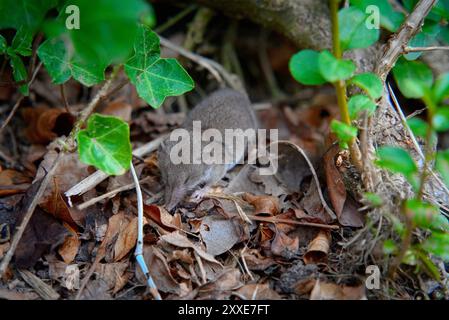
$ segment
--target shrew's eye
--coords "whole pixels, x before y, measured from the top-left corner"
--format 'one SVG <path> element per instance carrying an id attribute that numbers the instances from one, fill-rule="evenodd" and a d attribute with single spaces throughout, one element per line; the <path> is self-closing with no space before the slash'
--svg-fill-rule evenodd
<path id="1" fill-rule="evenodd" d="M 206 182 L 200 182 L 198 185 L 199 188 L 204 188 L 206 186 Z"/>

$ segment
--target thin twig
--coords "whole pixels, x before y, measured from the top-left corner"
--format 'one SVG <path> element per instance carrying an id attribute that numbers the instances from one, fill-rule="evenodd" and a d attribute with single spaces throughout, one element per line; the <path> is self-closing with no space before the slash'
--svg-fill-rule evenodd
<path id="1" fill-rule="evenodd" d="M 428 47 L 405 47 L 404 49 L 404 53 L 417 52 L 427 51 L 442 50 L 449 50 L 449 46 L 430 46 Z"/>
<path id="2" fill-rule="evenodd" d="M 64 107 L 66 111 L 66 112 L 70 114 L 71 113 L 69 107 L 68 102 L 66 98 L 64 84 L 61 84 L 60 87 L 60 91 L 62 102 L 63 100 Z"/>
<path id="3" fill-rule="evenodd" d="M 258 221 L 274 223 L 280 223 L 297 225 L 314 227 L 328 229 L 333 229 L 335 230 L 341 228 L 337 225 L 331 225 L 316 223 L 308 222 L 304 222 L 293 220 L 278 218 L 276 216 L 272 217 L 268 217 L 253 215 L 247 215 L 251 220 Z"/>
<path id="4" fill-rule="evenodd" d="M 137 243 L 135 253 L 136 260 L 140 267 L 143 273 L 146 278 L 149 289 L 155 300 L 162 300 L 157 288 L 150 274 L 147 266 L 143 256 L 143 201 L 142 192 L 140 187 L 139 180 L 135 171 L 132 160 L 130 164 L 130 169 L 134 182 L 136 190 L 137 198 L 138 220 L 138 232 Z"/>

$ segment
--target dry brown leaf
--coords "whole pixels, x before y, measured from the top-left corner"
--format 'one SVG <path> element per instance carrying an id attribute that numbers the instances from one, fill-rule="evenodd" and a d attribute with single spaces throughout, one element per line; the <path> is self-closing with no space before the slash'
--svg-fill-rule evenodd
<path id="1" fill-rule="evenodd" d="M 299 241 L 298 237 L 291 238 L 282 232 L 277 232 L 275 237 L 271 245 L 271 250 L 274 255 L 282 256 L 287 259 L 291 259 L 295 257 L 298 253 L 299 247 Z"/>
<path id="2" fill-rule="evenodd" d="M 251 249 L 249 250 L 245 250 L 242 254 L 242 258 L 244 258 L 247 266 L 249 270 L 256 271 L 262 271 L 275 264 L 277 263 L 270 257 L 265 257 L 261 254 L 259 250 L 255 249 Z"/>
<path id="3" fill-rule="evenodd" d="M 118 262 L 114 263 L 98 264 L 95 271 L 98 279 L 102 279 L 107 284 L 108 288 L 112 293 L 116 293 L 124 287 L 127 282 L 129 278 L 126 272 L 125 272 L 128 266 L 128 262 Z"/>
<path id="4" fill-rule="evenodd" d="M 317 235 L 311 242 L 308 247 L 308 249 L 303 258 L 306 265 L 307 264 L 316 264 L 325 261 L 330 248 L 331 237 L 329 232 L 321 230 Z"/>
<path id="5" fill-rule="evenodd" d="M 310 296 L 310 300 L 367 300 L 365 290 L 365 285 L 363 284 L 354 287 L 348 286 L 339 285 L 332 283 L 328 283 L 317 280 L 313 289 Z"/>
<path id="6" fill-rule="evenodd" d="M 138 224 L 138 218 L 134 217 L 119 234 L 114 246 L 114 260 L 115 262 L 120 260 L 130 252 L 132 248 L 136 245 L 137 240 Z"/>
<path id="7" fill-rule="evenodd" d="M 31 143 L 42 144 L 46 144 L 61 135 L 66 135 L 70 132 L 76 118 L 71 114 L 60 108 L 49 108 L 45 105 L 41 105 L 36 107 L 31 107 L 22 109 L 22 115 L 28 127 L 25 130 L 25 135 Z"/>
<path id="8" fill-rule="evenodd" d="M 325 153 L 324 158 L 324 167 L 326 178 L 327 185 L 330 198 L 331 202 L 336 214 L 337 218 L 341 216 L 347 194 L 345 185 L 343 181 L 343 177 L 338 169 L 335 164 L 335 156 L 339 153 L 339 149 L 338 145 L 334 145 Z"/>
<path id="9" fill-rule="evenodd" d="M 10 169 L 0 170 L 0 196 L 5 196 L 23 192 L 30 186 L 31 179 L 22 173 L 15 170 Z"/>
<path id="10" fill-rule="evenodd" d="M 272 196 L 264 195 L 253 195 L 249 193 L 245 193 L 242 198 L 254 207 L 254 215 L 262 214 L 277 215 L 280 211 L 278 198 Z"/>
<path id="11" fill-rule="evenodd" d="M 120 98 L 111 102 L 103 109 L 101 113 L 107 115 L 118 117 L 127 122 L 131 121 L 132 106 L 124 101 L 120 101 Z"/>
<path id="12" fill-rule="evenodd" d="M 241 280 L 241 273 L 237 268 L 231 269 L 228 268 L 223 270 L 217 278 L 210 282 L 204 285 L 199 288 L 199 299 L 210 299 L 219 300 L 228 299 L 232 293 L 232 291 L 236 290 L 242 286 L 243 284 Z"/>
<path id="13" fill-rule="evenodd" d="M 206 216 L 206 217 L 202 219 L 202 223 L 200 229 L 200 234 L 206 245 L 206 251 L 213 256 L 219 255 L 227 251 L 232 248 L 235 244 L 239 242 L 240 238 L 238 231 L 235 227 L 234 222 L 230 219 L 226 219 L 221 216 L 217 215 Z"/>
<path id="14" fill-rule="evenodd" d="M 79 239 L 78 235 L 75 230 L 67 226 L 66 227 L 70 233 L 65 239 L 63 244 L 59 247 L 58 252 L 61 257 L 62 257 L 64 262 L 68 264 L 70 264 L 75 258 L 78 252 L 81 243 Z"/>
<path id="15" fill-rule="evenodd" d="M 169 231 L 173 231 L 177 229 L 182 229 L 181 217 L 179 214 L 171 215 L 165 208 L 155 205 L 144 205 L 144 214 L 148 217 L 154 221 L 160 226 Z"/>
<path id="16" fill-rule="evenodd" d="M 233 294 L 244 300 L 278 300 L 282 299 L 280 295 L 276 291 L 272 290 L 267 282 L 263 284 L 248 284 L 244 286 L 233 292 Z"/>

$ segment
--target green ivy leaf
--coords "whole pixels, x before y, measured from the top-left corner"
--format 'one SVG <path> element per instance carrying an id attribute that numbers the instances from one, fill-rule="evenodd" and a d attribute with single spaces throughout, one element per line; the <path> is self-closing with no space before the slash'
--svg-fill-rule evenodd
<path id="1" fill-rule="evenodd" d="M 32 45 L 33 35 L 29 30 L 24 28 L 25 27 L 20 27 L 17 31 L 12 41 L 12 43 L 11 48 L 17 53 L 23 56 L 30 56 L 32 53 Z"/>
<path id="2" fill-rule="evenodd" d="M 193 89 L 194 83 L 192 79 L 179 63 L 174 59 L 166 59 L 160 58 L 159 37 L 147 27 L 140 25 L 134 46 L 134 55 L 129 59 L 125 65 L 125 70 L 132 83 L 135 84 L 138 94 L 154 108 L 159 107 L 168 96 L 177 96 Z"/>
<path id="3" fill-rule="evenodd" d="M 375 103 L 368 97 L 364 95 L 355 95 L 350 98 L 350 99 L 348 103 L 348 106 L 350 117 L 353 120 L 357 118 L 360 112 L 365 111 L 370 115 L 373 114 L 377 107 Z"/>
<path id="4" fill-rule="evenodd" d="M 437 79 L 433 88 L 433 96 L 436 103 L 439 103 L 445 99 L 449 97 L 449 72 L 446 73 L 442 74 L 437 78 Z"/>
<path id="5" fill-rule="evenodd" d="M 434 129 L 439 132 L 445 131 L 449 129 L 449 106 L 444 106 L 438 108 L 435 113 L 432 120 Z"/>
<path id="6" fill-rule="evenodd" d="M 417 172 L 418 170 L 415 162 L 407 151 L 401 148 L 389 146 L 385 146 L 377 149 L 377 157 L 376 164 L 381 167 L 386 169 L 394 173 L 400 173 L 404 175 L 412 186 L 416 189 L 418 188 L 418 181 Z"/>
<path id="7" fill-rule="evenodd" d="M 408 61 L 404 59 L 399 59 L 393 69 L 393 74 L 396 81 L 401 91 L 405 97 L 410 98 L 422 98 L 431 87 L 433 82 L 433 76 L 432 72 L 428 66 L 421 62 L 417 61 Z"/>
<path id="8" fill-rule="evenodd" d="M 423 138 L 426 136 L 428 128 L 428 126 L 427 122 L 418 117 L 414 117 L 407 120 L 407 123 L 414 134 L 416 136 L 422 137 Z"/>
<path id="9" fill-rule="evenodd" d="M 340 145 L 343 149 L 348 147 L 348 142 L 350 142 L 353 138 L 357 137 L 357 133 L 358 131 L 356 127 L 348 125 L 340 121 L 333 119 L 330 126 L 332 132 L 336 134 L 339 140 Z"/>
<path id="10" fill-rule="evenodd" d="M 66 47 L 65 42 L 61 39 L 56 38 L 52 39 L 49 39 L 40 45 L 37 51 L 39 57 L 45 66 L 52 79 L 55 84 L 62 84 L 72 77 L 81 83 L 86 86 L 91 86 L 104 80 L 104 75 L 105 65 L 100 65 L 88 64 L 76 59 L 76 57 L 70 57 Z"/>
<path id="11" fill-rule="evenodd" d="M 7 46 L 7 42 L 5 38 L 1 35 L 0 36 L 0 54 L 4 54 L 6 52 Z"/>
<path id="12" fill-rule="evenodd" d="M 319 68 L 320 72 L 324 79 L 330 82 L 334 82 L 338 80 L 344 80 L 350 78 L 353 74 L 356 68 L 353 62 L 349 60 L 342 60 L 335 58 L 333 54 L 326 50 L 320 53 L 318 60 Z"/>
<path id="13" fill-rule="evenodd" d="M 0 3 L 0 29 L 12 28 L 17 29 L 22 27 L 30 32 L 34 33 L 42 22 L 48 10 L 56 6 L 58 0 L 41 0 L 37 1 L 31 0 L 2 0 Z"/>
<path id="14" fill-rule="evenodd" d="M 22 60 L 19 56 L 14 53 L 10 52 L 12 53 L 9 53 L 10 60 L 10 64 L 13 70 L 13 77 L 16 82 L 26 81 L 28 77 L 27 71 L 25 66 Z M 27 96 L 29 92 L 28 84 L 24 84 L 19 87 L 19 91 L 23 94 Z"/>
<path id="15" fill-rule="evenodd" d="M 431 236 L 427 239 L 425 241 L 422 246 L 425 250 L 439 257 L 445 261 L 449 261 L 449 234 L 447 233 L 433 232 Z"/>
<path id="16" fill-rule="evenodd" d="M 355 75 L 351 80 L 351 84 L 352 83 L 356 85 L 365 91 L 373 99 L 377 99 L 381 97 L 383 92 L 383 87 L 382 82 L 378 76 L 372 73 L 361 73 L 363 74 L 359 74 Z"/>
<path id="17" fill-rule="evenodd" d="M 437 207 L 431 204 L 422 201 L 418 199 L 408 199 L 405 203 L 405 211 L 407 215 L 411 220 L 415 224 L 420 227 L 432 230 L 443 231 L 449 231 L 449 223 L 445 217 L 441 215 Z"/>
<path id="18" fill-rule="evenodd" d="M 367 14 L 354 7 L 349 7 L 339 11 L 338 20 L 339 18 L 339 36 L 342 50 L 345 50 L 359 48 L 365 48 L 371 45 L 377 41 L 380 33 L 378 29 L 368 29 L 366 25 Z"/>
<path id="19" fill-rule="evenodd" d="M 391 5 L 388 0 L 351 0 L 350 3 L 354 6 L 365 12 L 367 7 L 373 5 L 379 9 L 380 13 L 380 25 L 386 29 L 391 32 L 395 32 L 400 26 L 404 20 L 404 14 L 399 12 L 395 11 Z"/>
<path id="20" fill-rule="evenodd" d="M 111 116 L 106 116 L 98 114 L 93 114 L 88 120 L 86 129 L 79 132 L 77 136 L 78 150 L 81 161 L 87 164 L 92 165 L 110 175 L 119 175 L 123 174 L 129 169 L 132 158 L 132 150 L 130 140 L 130 132 L 128 124 L 121 119 Z"/>
<path id="21" fill-rule="evenodd" d="M 326 79 L 321 75 L 318 63 L 319 53 L 313 50 L 302 50 L 291 57 L 289 64 L 289 68 L 292 75 L 295 80 L 302 84 L 307 85 L 320 85 L 326 83 Z"/>
<path id="22" fill-rule="evenodd" d="M 435 165 L 437 170 L 438 170 L 442 177 L 446 185 L 449 187 L 449 149 L 448 149 L 444 151 L 438 151 L 436 157 L 436 163 Z"/>

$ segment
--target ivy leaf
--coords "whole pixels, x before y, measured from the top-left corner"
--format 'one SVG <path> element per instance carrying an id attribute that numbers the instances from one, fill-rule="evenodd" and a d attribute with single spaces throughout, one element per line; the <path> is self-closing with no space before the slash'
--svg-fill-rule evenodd
<path id="1" fill-rule="evenodd" d="M 353 77 L 350 81 L 362 89 L 371 96 L 372 99 L 377 99 L 381 97 L 383 92 L 383 87 L 382 82 L 378 76 L 372 73 L 361 73 L 363 74 L 358 74 Z"/>
<path id="2" fill-rule="evenodd" d="M 446 73 L 442 74 L 437 78 L 437 79 L 433 88 L 433 96 L 436 103 L 439 103 L 443 100 L 449 97 L 449 72 Z"/>
<path id="3" fill-rule="evenodd" d="M 357 128 L 334 119 L 331 123 L 330 128 L 331 126 L 331 131 L 336 134 L 339 140 L 340 145 L 343 149 L 348 147 L 347 143 L 357 136 Z"/>
<path id="4" fill-rule="evenodd" d="M 422 137 L 423 138 L 426 136 L 428 128 L 428 126 L 427 122 L 417 117 L 414 117 L 407 120 L 407 123 L 414 134 L 416 136 Z"/>
<path id="5" fill-rule="evenodd" d="M 427 239 L 425 241 L 422 246 L 425 250 L 439 257 L 445 261 L 449 261 L 449 234 L 447 233 L 433 232 L 431 236 Z"/>
<path id="6" fill-rule="evenodd" d="M 434 115 L 432 120 L 434 129 L 439 132 L 445 131 L 449 129 L 449 106 L 445 106 L 443 107 L 439 107 L 436 111 Z"/>
<path id="7" fill-rule="evenodd" d="M 444 216 L 440 214 L 439 209 L 433 205 L 422 201 L 418 199 L 408 199 L 405 203 L 405 210 L 406 214 L 411 220 L 415 224 L 423 228 L 436 231 L 449 231 L 449 222 Z"/>
<path id="8" fill-rule="evenodd" d="M 48 10 L 56 5 L 58 1 L 56 0 L 41 0 L 37 1 L 29 0 L 2 0 L 0 3 L 0 29 L 12 28 L 17 29 L 22 27 L 32 33 L 34 33 L 42 22 Z"/>
<path id="9" fill-rule="evenodd" d="M 435 165 L 437 170 L 438 170 L 447 186 L 449 187 L 449 148 L 448 150 L 442 151 L 438 151 L 436 157 L 436 163 Z"/>
<path id="10" fill-rule="evenodd" d="M 391 32 L 395 32 L 399 28 L 402 23 L 404 19 L 404 14 L 399 12 L 395 11 L 391 5 L 388 0 L 351 0 L 351 5 L 355 6 L 364 12 L 366 12 L 366 8 L 369 6 L 375 6 L 379 9 L 380 13 L 380 25 L 386 29 Z"/>
<path id="11" fill-rule="evenodd" d="M 123 174 L 129 169 L 132 158 L 132 150 L 130 140 L 130 132 L 128 124 L 121 119 L 111 116 L 106 116 L 98 114 L 93 114 L 88 120 L 86 129 L 79 132 L 77 136 L 78 148 L 80 160 L 87 164 L 92 165 L 110 175 L 119 175 Z"/>
<path id="12" fill-rule="evenodd" d="M 1 35 L 0 36 L 0 54 L 4 54 L 6 52 L 7 46 L 7 42 L 5 38 Z"/>
<path id="13" fill-rule="evenodd" d="M 356 119 L 361 111 L 367 111 L 369 115 L 373 114 L 377 106 L 376 105 L 370 98 L 364 95 L 355 95 L 350 98 L 350 99 L 348 103 L 348 107 L 350 115 L 350 117 L 352 120 Z"/>
<path id="14" fill-rule="evenodd" d="M 348 7 L 340 10 L 338 15 L 339 23 L 339 36 L 342 50 L 345 50 L 359 48 L 365 48 L 371 45 L 377 41 L 380 33 L 378 28 L 368 29 L 367 24 L 366 26 L 367 14 L 354 7 Z"/>
<path id="15" fill-rule="evenodd" d="M 32 47 L 33 34 L 28 30 L 23 27 L 20 27 L 17 31 L 12 41 L 12 43 L 11 47 L 14 51 L 15 52 L 23 56 L 29 56 L 32 54 L 32 50 L 31 45 Z"/>
<path id="16" fill-rule="evenodd" d="M 125 65 L 125 71 L 132 82 L 136 87 L 138 94 L 154 108 L 159 107 L 168 96 L 177 96 L 193 89 L 194 83 L 192 79 L 179 63 L 174 59 L 168 59 L 160 58 L 159 40 L 156 34 L 145 26 L 141 25 L 134 43 L 134 55 L 129 59 Z"/>
<path id="17" fill-rule="evenodd" d="M 289 68 L 292 75 L 295 80 L 302 84 L 307 85 L 320 85 L 326 83 L 326 79 L 321 75 L 318 63 L 319 53 L 313 50 L 302 50 L 291 57 L 289 64 Z"/>
<path id="18" fill-rule="evenodd" d="M 389 146 L 385 146 L 377 149 L 377 157 L 376 164 L 381 167 L 386 169 L 394 173 L 400 173 L 404 175 L 412 186 L 416 189 L 418 188 L 418 181 L 417 172 L 418 170 L 415 162 L 407 151 L 401 148 Z"/>
<path id="19" fill-rule="evenodd" d="M 342 60 L 335 58 L 333 54 L 326 50 L 321 52 L 318 59 L 319 68 L 320 72 L 324 79 L 330 82 L 334 82 L 338 80 L 344 80 L 350 78 L 353 74 L 356 68 L 353 62 L 349 60 Z"/>
<path id="20" fill-rule="evenodd" d="M 13 77 L 16 82 L 19 82 L 26 81 L 28 77 L 27 71 L 25 66 L 22 60 L 19 56 L 12 52 L 10 53 L 9 54 L 10 60 L 10 64 L 13 70 Z M 19 91 L 23 94 L 27 96 L 29 92 L 28 84 L 24 84 L 19 87 Z"/>
<path id="21" fill-rule="evenodd" d="M 408 61 L 404 59 L 399 59 L 393 69 L 393 73 L 395 80 L 404 96 L 408 98 L 422 98 L 431 87 L 433 82 L 433 76 L 432 72 L 428 66 L 421 62 L 417 61 Z"/>
<path id="22" fill-rule="evenodd" d="M 55 84 L 62 84 L 72 77 L 86 86 L 91 86 L 104 80 L 104 75 L 105 65 L 100 65 L 88 64 L 74 57 L 70 57 L 64 41 L 60 37 L 47 40 L 38 47 L 37 54 L 45 66 L 52 79 Z"/>

